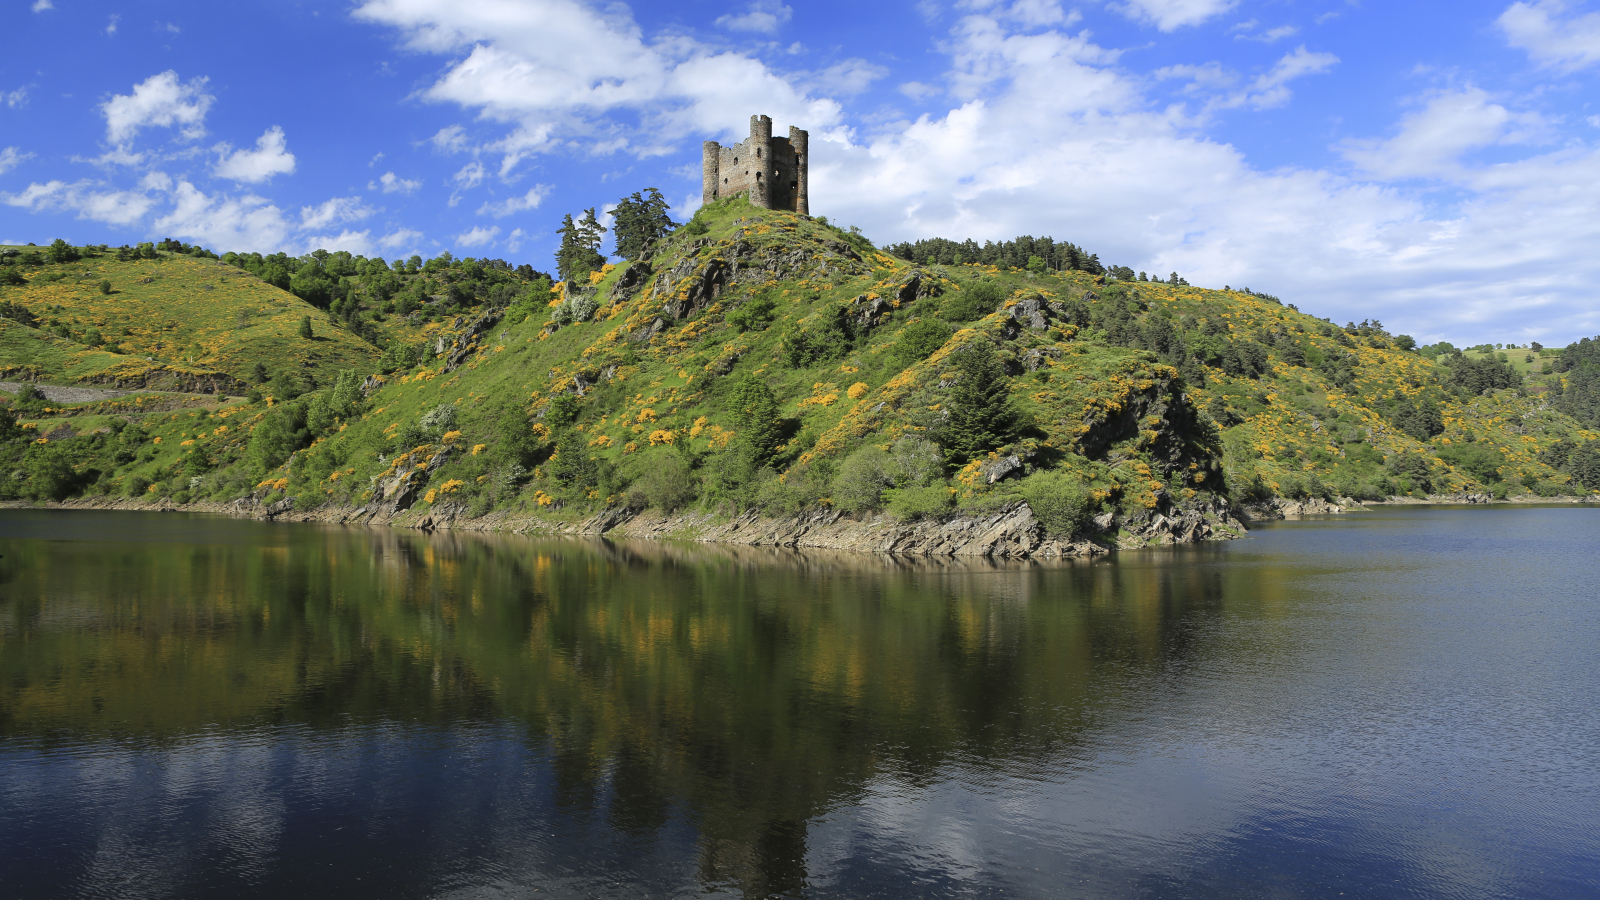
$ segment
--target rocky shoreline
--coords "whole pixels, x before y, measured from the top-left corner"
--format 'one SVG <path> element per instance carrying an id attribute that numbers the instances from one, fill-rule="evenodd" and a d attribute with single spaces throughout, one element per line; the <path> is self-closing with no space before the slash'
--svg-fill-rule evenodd
<path id="1" fill-rule="evenodd" d="M 270 521 L 391 526 L 401 528 L 606 537 L 879 553 L 904 556 L 1062 559 L 1102 556 L 1113 550 L 1235 539 L 1249 530 L 1226 507 L 1155 513 L 1134 522 L 1119 522 L 1112 513 L 1093 519 L 1089 533 L 1064 540 L 1049 536 L 1024 501 L 989 513 L 903 523 L 885 514 L 855 519 L 832 509 L 808 510 L 789 517 L 768 517 L 751 512 L 730 516 L 702 511 L 666 513 L 613 508 L 582 520 L 566 520 L 501 511 L 470 518 L 463 504 L 438 504 L 425 511 L 376 506 L 354 508 L 330 505 L 300 511 L 290 500 L 268 505 L 249 499 L 228 503 L 200 502 L 180 505 L 164 500 L 151 503 L 119 498 L 87 498 L 37 505 L 46 508 L 193 512 Z"/>
<path id="2" fill-rule="evenodd" d="M 577 521 L 501 510 L 473 518 L 462 504 L 438 504 L 425 511 L 378 506 L 352 507 L 328 505 L 302 511 L 290 500 L 268 505 L 248 498 L 230 503 L 199 502 L 179 505 L 163 500 L 152 503 L 120 498 L 84 498 L 49 504 L 3 503 L 4 507 L 114 510 L 203 513 L 267 521 L 382 526 L 413 529 L 579 536 L 706 543 L 792 549 L 841 550 L 902 556 L 1019 559 L 1093 558 L 1118 550 L 1235 539 L 1246 535 L 1249 523 L 1354 512 L 1381 505 L 1450 505 L 1592 503 L 1588 498 L 1546 498 L 1529 495 L 1497 500 L 1483 493 L 1359 502 L 1348 498 L 1295 500 L 1280 498 L 1235 509 L 1195 509 L 1169 515 L 1157 513 L 1136 522 L 1120 522 L 1110 513 L 1094 519 L 1088 533 L 1065 540 L 1049 536 L 1025 502 L 1016 502 L 992 513 L 903 523 L 886 514 L 857 518 L 829 509 L 808 510 L 789 517 L 770 517 L 748 512 L 732 517 L 699 510 L 670 513 L 613 508 Z"/>

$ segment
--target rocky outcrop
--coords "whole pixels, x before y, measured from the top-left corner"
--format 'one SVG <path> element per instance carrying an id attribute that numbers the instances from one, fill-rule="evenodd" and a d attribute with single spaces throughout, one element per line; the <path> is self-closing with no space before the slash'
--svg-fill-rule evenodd
<path id="1" fill-rule="evenodd" d="M 478 339 L 500 321 L 504 315 L 504 310 L 493 310 L 480 316 L 469 324 L 456 338 L 453 344 L 448 350 L 448 357 L 445 368 L 446 373 L 460 367 L 477 349 Z M 436 349 L 436 355 L 444 355 L 443 338 L 439 339 L 440 346 Z"/>
<path id="2" fill-rule="evenodd" d="M 1270 500 L 1259 503 L 1247 504 L 1239 509 L 1239 517 L 1247 521 L 1266 521 L 1310 515 L 1338 514 L 1365 508 L 1362 504 L 1349 498 L 1340 497 L 1332 502 L 1318 497 L 1299 500 L 1275 497 Z"/>

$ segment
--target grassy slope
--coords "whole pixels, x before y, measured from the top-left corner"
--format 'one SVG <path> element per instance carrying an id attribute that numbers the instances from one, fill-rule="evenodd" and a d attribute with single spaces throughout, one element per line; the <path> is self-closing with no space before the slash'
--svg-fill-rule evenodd
<path id="1" fill-rule="evenodd" d="M 24 305 L 45 325 L 53 321 L 65 324 L 76 340 L 92 327 L 130 356 L 213 370 L 247 380 L 258 361 L 273 373 L 283 368 L 314 373 L 321 382 L 343 368 L 368 368 L 379 351 L 333 324 L 327 314 L 243 271 L 212 260 L 180 256 L 123 262 L 106 254 L 72 263 L 28 269 L 29 285 L 0 288 L 0 299 Z M 80 359 L 72 365 L 52 357 L 42 376 L 47 380 L 91 381 L 95 365 L 110 367 L 124 362 L 103 357 Z M 308 342 L 297 333 L 304 316 L 311 316 L 315 338 Z M 96 288 L 103 279 L 112 282 L 113 293 L 103 296 Z M 0 364 L 15 363 L 6 346 Z"/>
<path id="2" fill-rule="evenodd" d="M 903 305 L 841 358 L 805 370 L 780 362 L 780 339 L 793 328 L 813 325 L 863 294 L 893 299 L 915 267 L 860 245 L 858 262 L 831 251 L 850 239 L 832 228 L 783 212 L 754 210 L 736 201 L 712 206 L 701 216 L 711 230 L 698 240 L 680 229 L 653 260 L 657 277 L 625 301 L 610 300 L 627 267 L 611 268 L 600 283 L 602 308 L 592 321 L 551 331 L 542 313 L 493 327 L 464 367 L 446 373 L 441 359 L 393 375 L 367 399 L 364 411 L 272 473 L 249 472 L 241 460 L 252 428 L 271 412 L 263 405 L 150 413 L 140 417 L 149 431 L 139 459 L 104 478 L 105 490 L 120 491 L 133 475 L 156 481 L 158 494 L 179 490 L 193 477 L 179 470 L 182 457 L 198 450 L 223 463 L 192 496 L 225 499 L 246 493 L 358 504 L 369 500 L 374 480 L 420 464 L 448 443 L 457 451 L 430 481 L 429 503 L 459 500 L 579 517 L 610 499 L 575 495 L 538 472 L 522 487 L 500 487 L 505 471 L 495 460 L 490 411 L 507 402 L 537 416 L 552 396 L 572 390 L 575 375 L 599 383 L 585 394 L 581 425 L 593 454 L 622 468 L 668 446 L 703 459 L 732 437 L 716 388 L 726 378 L 752 372 L 772 385 L 795 428 L 778 461 L 790 478 L 824 470 L 855 449 L 923 430 L 946 395 L 941 383 L 952 350 L 968 340 L 1002 337 L 1005 308 L 961 328 L 943 350 L 905 370 L 888 353 L 901 329 L 944 301 L 928 297 Z M 1197 406 L 1239 417 L 1208 450 L 1204 434 L 1177 434 L 1188 445 L 1180 466 L 1165 467 L 1156 452 L 1174 427 L 1152 416 L 1104 453 L 1080 453 L 1092 423 L 1130 408 L 1178 404 L 1174 371 L 1148 352 L 1107 345 L 1099 332 L 1068 327 L 1022 332 L 999 346 L 1010 359 L 1040 349 L 1057 355 L 1033 373 L 1015 367 L 1011 394 L 1036 427 L 1002 452 L 1031 453 L 1035 465 L 1073 472 L 1110 505 L 1151 508 L 1162 489 L 1178 500 L 1223 487 L 1211 467 L 1218 445 L 1226 447 L 1230 479 L 1253 477 L 1282 494 L 1311 473 L 1332 484 L 1383 483 L 1386 458 L 1418 452 L 1430 461 L 1436 494 L 1486 487 L 1437 456 L 1468 438 L 1505 452 L 1504 482 L 1567 483 L 1567 477 L 1538 463 L 1538 452 L 1563 436 L 1595 437 L 1532 397 L 1505 390 L 1461 404 L 1439 389 L 1442 368 L 1412 353 L 1355 343 L 1318 319 L 1246 294 L 1142 282 L 1133 287 L 1151 315 L 1221 321 L 1235 337 L 1270 330 L 1286 333 L 1313 357 L 1347 351 L 1359 360 L 1355 382 L 1340 390 L 1319 369 L 1274 363 L 1272 376 L 1255 380 L 1206 369 L 1206 384 L 1187 391 Z M 1111 293 L 1084 273 L 1040 274 L 962 266 L 917 269 L 949 299 L 981 278 L 997 282 L 1016 299 L 1038 293 L 1055 300 Z M 781 279 L 739 282 L 644 345 L 628 340 L 717 260 L 763 264 L 788 259 Z M 1448 430 L 1428 445 L 1407 436 L 1385 418 L 1386 403 L 1399 395 L 1441 398 Z M 458 404 L 459 431 L 425 447 L 396 447 L 393 436 L 441 403 Z M 726 313 L 759 294 L 776 301 L 777 320 L 768 328 L 741 333 L 724 322 Z M 978 504 L 1007 486 L 988 487 L 976 477 L 979 461 L 954 475 L 950 487 L 966 504 Z"/>

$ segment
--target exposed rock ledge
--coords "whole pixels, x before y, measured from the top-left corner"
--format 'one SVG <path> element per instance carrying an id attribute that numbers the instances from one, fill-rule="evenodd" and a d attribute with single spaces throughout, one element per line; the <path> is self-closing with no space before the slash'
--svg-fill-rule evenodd
<path id="1" fill-rule="evenodd" d="M 1111 550 L 1234 539 L 1247 530 L 1225 507 L 1150 515 L 1137 521 L 1120 523 L 1110 513 L 1095 519 L 1089 533 L 1066 540 L 1050 537 L 1024 501 L 986 515 L 952 517 L 938 521 L 900 522 L 886 515 L 857 519 L 833 510 L 813 510 L 777 519 L 751 513 L 730 517 L 699 511 L 665 514 L 613 508 L 582 521 L 566 522 L 502 512 L 471 519 L 461 504 L 438 504 L 425 512 L 373 506 L 357 508 L 330 506 L 298 511 L 289 500 L 267 506 L 247 499 L 233 503 L 197 503 L 179 506 L 163 501 L 152 504 L 122 499 L 95 498 L 68 501 L 60 507 L 213 513 L 275 521 L 386 525 L 424 529 L 449 529 L 537 534 L 564 534 L 868 552 L 913 556 L 954 556 L 1043 559 L 1099 556 Z"/>

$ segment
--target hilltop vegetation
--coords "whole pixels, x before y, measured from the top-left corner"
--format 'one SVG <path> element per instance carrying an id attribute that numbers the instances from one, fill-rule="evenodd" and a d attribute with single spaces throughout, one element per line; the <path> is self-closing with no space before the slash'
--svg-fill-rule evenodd
<path id="1" fill-rule="evenodd" d="M 46 498 L 99 495 L 386 509 L 404 516 L 509 514 L 569 521 L 621 507 L 788 514 L 819 507 L 909 520 L 1001 511 L 1024 499 L 1052 533 L 1128 540 L 1159 521 L 1224 515 L 1229 505 L 1311 497 L 1373 499 L 1472 492 L 1556 496 L 1600 489 L 1598 345 L 1575 345 L 1535 374 L 1493 354 L 1424 347 L 1373 322 L 1338 326 L 1251 291 L 1210 290 L 1102 265 L 1075 245 L 1034 238 L 978 249 L 973 263 L 954 241 L 897 246 L 893 255 L 828 222 L 722 200 L 673 230 L 656 193 L 630 198 L 626 259 L 613 266 L 597 254 L 598 222 L 566 222 L 558 284 L 530 267 L 448 257 L 392 263 L 347 256 L 198 258 L 169 247 L 163 260 L 100 258 L 88 278 L 39 283 L 80 263 L 41 263 L 0 297 L 67 328 L 115 327 L 102 294 L 82 286 L 121 265 L 148 267 L 191 289 L 138 302 L 228 310 L 239 325 L 225 337 L 191 322 L 196 362 L 261 384 L 246 402 L 151 412 L 16 399 L 0 496 Z M 302 365 L 265 373 L 237 310 L 255 305 L 299 313 L 263 317 L 291 332 L 271 354 Z M 42 362 L 38 369 L 73 378 L 68 362 Z"/>

